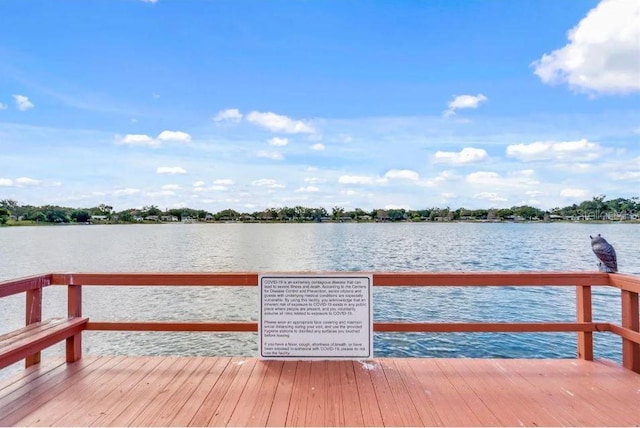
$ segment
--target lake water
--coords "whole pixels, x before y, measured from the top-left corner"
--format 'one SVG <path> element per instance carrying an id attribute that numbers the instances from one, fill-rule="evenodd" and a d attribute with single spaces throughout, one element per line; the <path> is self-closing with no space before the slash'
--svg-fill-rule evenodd
<path id="1" fill-rule="evenodd" d="M 620 272 L 640 275 L 640 224 L 600 224 L 534 223 L 512 224 L 478 223 L 387 223 L 383 224 L 189 224 L 22 227 L 0 228 L 0 280 L 51 272 L 191 272 L 390 271 L 447 272 L 474 271 L 596 271 L 597 260 L 591 250 L 589 235 L 600 233 L 616 248 Z M 374 288 L 374 320 L 441 321 L 575 321 L 575 291 L 573 287 L 544 289 L 529 287 L 453 288 Z M 207 287 L 137 287 L 131 288 L 85 287 L 83 291 L 83 313 L 96 320 L 257 320 L 257 288 Z M 376 356 L 573 358 L 576 353 L 576 335 L 572 333 L 518 334 L 374 334 L 374 352 Z M 85 354 L 152 355 L 258 355 L 256 334 L 87 332 L 82 338 Z M 593 297 L 594 319 L 620 321 L 619 291 L 596 286 Z M 0 299 L 0 333 L 24 326 L 24 295 Z M 620 338 L 607 333 L 595 333 L 595 357 L 621 360 Z M 66 295 L 63 287 L 48 287 L 44 293 L 44 318 L 66 314 Z M 44 355 L 64 352 L 62 346 L 55 346 Z"/>

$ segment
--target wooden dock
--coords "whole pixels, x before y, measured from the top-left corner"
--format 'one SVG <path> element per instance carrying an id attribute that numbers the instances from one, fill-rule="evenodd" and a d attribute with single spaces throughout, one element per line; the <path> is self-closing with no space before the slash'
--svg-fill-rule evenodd
<path id="1" fill-rule="evenodd" d="M 401 322 L 373 321 L 373 330 L 389 332 L 573 332 L 576 336 L 576 359 L 477 359 L 383 358 L 370 360 L 286 361 L 237 357 L 131 356 L 82 356 L 82 332 L 87 331 L 140 331 L 239 332 L 258 331 L 258 323 L 221 320 L 201 321 L 104 321 L 82 316 L 82 287 L 117 286 L 257 286 L 258 275 L 254 273 L 104 273 L 48 274 L 0 282 L 0 297 L 25 293 L 25 327 L 0 335 L 0 369 L 23 359 L 26 367 L 20 374 L 0 383 L 0 426 L 640 426 L 640 277 L 596 272 L 526 272 L 522 273 L 373 273 L 373 286 L 452 287 L 523 286 L 575 288 L 576 322 Z M 593 321 L 592 286 L 607 286 L 620 290 L 621 321 Z M 42 320 L 43 287 L 66 286 L 68 309 L 65 317 Z M 593 334 L 614 334 L 622 342 L 622 365 L 595 358 Z M 66 342 L 65 359 L 41 359 L 41 350 L 59 342 Z"/>
<path id="2" fill-rule="evenodd" d="M 368 361 L 261 361 L 253 358 L 225 357 L 85 357 L 69 365 L 61 361 L 40 367 L 33 366 L 0 387 L 0 425 L 5 426 L 636 426 L 640 425 L 640 375 L 612 363 L 578 360 L 429 359 L 417 358 L 379 359 Z"/>

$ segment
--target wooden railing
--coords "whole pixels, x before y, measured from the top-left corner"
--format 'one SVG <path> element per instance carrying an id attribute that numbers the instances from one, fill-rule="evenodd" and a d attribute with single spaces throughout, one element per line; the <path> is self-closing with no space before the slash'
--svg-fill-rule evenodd
<path id="1" fill-rule="evenodd" d="M 610 332 L 622 338 L 623 366 L 640 374 L 640 315 L 639 311 L 640 277 L 594 272 L 510 272 L 506 273 L 372 273 L 374 286 L 448 287 L 509 286 L 576 287 L 576 322 L 449 322 L 443 323 L 421 322 L 374 322 L 374 331 L 385 332 L 576 332 L 578 339 L 578 359 L 593 360 L 593 332 Z M 82 287 L 87 286 L 258 286 L 258 273 L 55 273 L 8 281 L 0 282 L 0 298 L 22 292 L 26 292 L 26 327 L 42 322 L 42 288 L 48 286 L 66 286 L 68 290 L 68 319 L 80 319 L 82 315 Z M 257 322 L 231 322 L 227 321 L 197 322 L 150 321 L 146 322 L 109 322 L 97 320 L 90 320 L 82 326 L 86 330 L 168 331 L 253 332 L 258 330 Z M 593 322 L 592 286 L 607 286 L 621 289 L 621 325 L 610 322 Z M 81 331 L 66 338 L 67 361 L 75 361 L 81 357 Z M 40 349 L 26 358 L 27 367 L 40 361 Z M 0 357 L 0 368 L 6 366 Z M 2 344 L 0 336 L 0 353 Z"/>

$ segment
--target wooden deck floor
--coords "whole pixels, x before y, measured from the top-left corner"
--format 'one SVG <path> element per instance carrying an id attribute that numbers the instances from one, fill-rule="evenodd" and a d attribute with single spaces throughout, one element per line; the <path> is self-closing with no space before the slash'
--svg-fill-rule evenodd
<path id="1" fill-rule="evenodd" d="M 574 360 L 388 359 L 377 359 L 369 362 L 343 361 L 298 362 L 262 361 L 250 358 L 204 357 L 83 357 L 79 362 L 68 365 L 58 362 L 26 370 L 20 375 L 0 384 L 0 425 L 43 426 L 347 426 L 640 426 L 640 375 L 609 363 Z"/>

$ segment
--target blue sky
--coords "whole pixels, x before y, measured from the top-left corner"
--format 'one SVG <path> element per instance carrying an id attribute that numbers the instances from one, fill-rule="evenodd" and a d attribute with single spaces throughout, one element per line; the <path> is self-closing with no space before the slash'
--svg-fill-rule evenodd
<path id="1" fill-rule="evenodd" d="M 281 206 L 342 207 L 346 209 L 459 207 L 474 208 L 503 207 L 526 204 L 545 209 L 568 205 L 603 194 L 610 198 L 640 195 L 640 3 L 635 0 L 583 1 L 276 1 L 104 0 L 59 2 L 3 0 L 0 11 L 0 199 L 11 198 L 22 204 L 86 207 L 108 204 L 119 210 L 157 204 L 160 208 L 191 207 L 215 212 L 229 207 L 245 213 Z"/>

